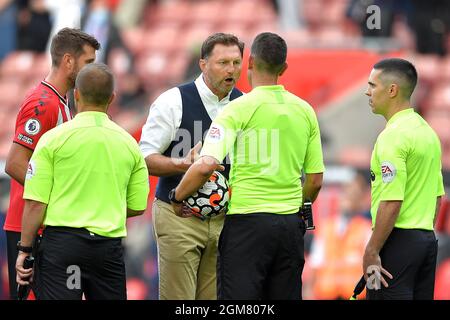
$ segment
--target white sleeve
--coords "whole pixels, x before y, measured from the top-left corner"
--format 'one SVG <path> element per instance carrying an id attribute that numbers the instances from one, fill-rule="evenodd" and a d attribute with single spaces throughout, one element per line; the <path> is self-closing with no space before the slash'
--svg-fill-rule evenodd
<path id="1" fill-rule="evenodd" d="M 162 154 L 168 147 L 173 139 L 181 123 L 182 113 L 182 103 L 181 94 L 178 88 L 176 87 L 166 91 L 160 95 L 150 107 L 148 118 L 142 129 L 141 139 L 139 145 L 144 158 L 151 154 L 157 153 Z"/>

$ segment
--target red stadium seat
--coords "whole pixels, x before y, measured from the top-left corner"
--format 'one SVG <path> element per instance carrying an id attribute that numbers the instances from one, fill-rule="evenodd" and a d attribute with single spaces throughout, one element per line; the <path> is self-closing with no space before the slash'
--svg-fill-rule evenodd
<path id="1" fill-rule="evenodd" d="M 178 22 L 183 23 L 190 19 L 190 14 L 192 11 L 192 7 L 191 2 L 187 1 L 162 1 L 159 5 L 154 7 L 156 10 L 155 14 L 151 16 L 154 21 L 146 21 L 152 23 L 150 24 L 157 23 L 155 24 L 173 21 L 177 21 Z"/>
<path id="2" fill-rule="evenodd" d="M 0 82 L 0 107 L 5 108 L 5 106 L 19 105 L 22 99 L 23 91 L 23 83 L 17 79 L 13 79 L 3 78 Z"/>
<path id="3" fill-rule="evenodd" d="M 34 60 L 35 56 L 34 53 L 26 51 L 15 51 L 8 55 L 2 62 L 0 66 L 0 77 L 3 78 L 13 79 L 17 78 L 21 79 L 27 77 L 29 73 L 34 67 Z"/>
<path id="4" fill-rule="evenodd" d="M 450 300 L 450 258 L 448 258 L 439 265 L 436 273 L 435 286 L 434 298 L 437 300 Z"/>
<path id="5" fill-rule="evenodd" d="M 137 278 L 130 278 L 126 280 L 127 294 L 127 300 L 145 300 L 147 296 L 148 292 L 148 288 L 144 281 Z"/>
<path id="6" fill-rule="evenodd" d="M 450 227 L 450 202 L 445 196 L 443 200 L 442 200 L 440 209 L 437 215 L 437 217 L 435 227 L 435 231 L 438 232 L 442 233 L 449 232 L 449 236 L 450 234 L 450 230 L 446 230 L 447 225 L 449 225 Z"/>
<path id="7" fill-rule="evenodd" d="M 200 22 L 200 23 L 204 22 L 212 24 L 223 21 L 225 19 L 227 19 L 227 15 L 223 15 L 224 10 L 230 5 L 223 1 L 202 1 L 194 5 L 188 15 L 188 20 L 192 22 Z"/>
<path id="8" fill-rule="evenodd" d="M 177 40 L 179 36 L 180 31 L 177 24 L 169 25 L 171 24 L 165 24 L 163 25 L 158 25 L 150 29 L 147 29 L 142 39 L 145 52 L 151 52 L 156 50 L 169 52 L 175 49 L 174 44 Z"/>
<path id="9" fill-rule="evenodd" d="M 135 55 L 137 55 L 141 53 L 145 46 L 143 39 L 145 33 L 145 29 L 140 27 L 135 27 L 137 28 L 133 28 L 125 29 L 121 30 L 121 36 L 124 43 L 127 48 Z"/>

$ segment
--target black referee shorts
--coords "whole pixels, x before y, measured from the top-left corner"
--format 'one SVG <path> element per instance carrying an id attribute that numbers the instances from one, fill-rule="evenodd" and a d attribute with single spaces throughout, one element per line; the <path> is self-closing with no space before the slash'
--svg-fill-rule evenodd
<path id="1" fill-rule="evenodd" d="M 434 231 L 421 230 L 415 229 L 404 229 L 394 228 L 380 252 L 380 256 L 383 267 L 392 274 L 393 278 L 392 280 L 384 276 L 388 283 L 389 287 L 385 288 L 382 284 L 380 290 L 367 290 L 367 298 L 370 300 L 432 300 L 434 296 L 435 273 L 437 253 L 437 242 Z"/>
<path id="2" fill-rule="evenodd" d="M 120 238 L 109 238 L 93 234 L 85 229 L 80 229 L 61 227 L 46 227 L 44 231 L 42 240 L 38 250 L 35 274 L 35 288 L 37 300 L 81 300 L 84 292 L 86 300 L 126 300 L 126 278 L 122 244 Z"/>
<path id="3" fill-rule="evenodd" d="M 254 213 L 238 215 L 226 215 L 224 225 L 219 241 L 217 282 L 218 290 L 218 299 L 223 300 L 270 300 L 297 300 L 301 299 L 302 285 L 301 277 L 304 264 L 304 242 L 305 224 L 298 214 L 283 215 L 264 213 Z"/>

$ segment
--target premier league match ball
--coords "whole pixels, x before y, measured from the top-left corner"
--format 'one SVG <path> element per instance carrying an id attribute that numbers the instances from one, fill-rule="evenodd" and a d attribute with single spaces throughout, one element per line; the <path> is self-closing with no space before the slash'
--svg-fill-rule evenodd
<path id="1" fill-rule="evenodd" d="M 214 172 L 205 184 L 195 193 L 184 201 L 191 208 L 195 215 L 203 220 L 209 217 L 215 216 L 224 213 L 227 208 L 229 200 L 229 188 L 227 179 L 218 171 L 214 171 Z"/>

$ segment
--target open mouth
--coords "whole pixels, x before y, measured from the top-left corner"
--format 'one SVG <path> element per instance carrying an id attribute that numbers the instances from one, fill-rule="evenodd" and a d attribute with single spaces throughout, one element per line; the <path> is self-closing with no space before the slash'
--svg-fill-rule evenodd
<path id="1" fill-rule="evenodd" d="M 234 80 L 231 76 L 230 78 L 226 78 L 225 81 L 226 84 L 233 84 L 234 82 Z"/>

